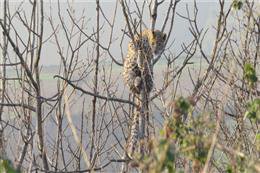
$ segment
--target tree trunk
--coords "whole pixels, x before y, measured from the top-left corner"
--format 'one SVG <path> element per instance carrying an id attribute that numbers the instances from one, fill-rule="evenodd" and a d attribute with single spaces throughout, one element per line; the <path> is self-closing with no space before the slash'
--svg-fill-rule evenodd
<path id="1" fill-rule="evenodd" d="M 6 64 L 7 46 L 7 40 L 6 36 L 2 34 L 3 32 L 1 31 L 1 36 L 0 38 L 3 38 L 3 47 L 2 51 L 1 68 L 0 76 L 1 80 L 0 89 L 0 97 L 1 101 L 0 102 L 3 103 L 5 102 L 6 83 Z M 4 126 L 2 122 L 2 118 L 4 105 L 0 105 L 0 156 L 4 156 L 5 155 L 4 140 Z M 3 17 L 4 21 L 3 22 L 5 27 L 7 28 L 7 24 L 6 20 L 7 16 L 7 0 L 4 1 L 3 12 Z"/>

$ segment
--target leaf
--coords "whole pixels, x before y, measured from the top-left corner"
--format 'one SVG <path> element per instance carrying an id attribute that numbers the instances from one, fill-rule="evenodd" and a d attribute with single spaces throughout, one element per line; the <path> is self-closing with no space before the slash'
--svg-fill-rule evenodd
<path id="1" fill-rule="evenodd" d="M 256 134 L 256 139 L 259 140 L 260 140 L 260 133 Z"/>
<path id="2" fill-rule="evenodd" d="M 256 83 L 258 79 L 257 80 L 256 72 L 252 64 L 248 63 L 247 62 L 244 66 L 244 76 L 245 78 L 248 82 L 250 87 L 251 87 L 255 84 L 253 83 Z"/>
<path id="3" fill-rule="evenodd" d="M 180 110 L 182 114 L 187 114 L 191 106 L 191 105 L 188 100 L 182 97 L 180 97 L 177 101 L 177 106 Z"/>
<path id="4" fill-rule="evenodd" d="M 258 121 L 260 121 L 260 99 L 256 98 L 258 99 L 256 99 L 251 102 L 247 104 L 247 112 L 246 110 L 245 117 L 246 117 L 255 122 Z"/>
<path id="5" fill-rule="evenodd" d="M 229 173 L 233 173 L 233 169 L 232 169 L 231 165 L 228 165 L 226 172 Z"/>
<path id="6" fill-rule="evenodd" d="M 244 3 L 240 0 L 234 0 L 233 3 L 233 8 L 237 10 L 240 10 L 242 8 L 243 4 Z"/>

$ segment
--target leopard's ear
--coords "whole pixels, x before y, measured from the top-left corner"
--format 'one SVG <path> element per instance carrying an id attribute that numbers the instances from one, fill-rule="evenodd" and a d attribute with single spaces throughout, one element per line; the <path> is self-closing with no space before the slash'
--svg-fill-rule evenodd
<path id="1" fill-rule="evenodd" d="M 163 40 L 166 40 L 167 34 L 163 33 Z"/>

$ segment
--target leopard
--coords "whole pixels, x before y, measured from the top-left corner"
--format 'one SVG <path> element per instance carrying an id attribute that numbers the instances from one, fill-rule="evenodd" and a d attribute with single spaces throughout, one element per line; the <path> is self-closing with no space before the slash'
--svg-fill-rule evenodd
<path id="1" fill-rule="evenodd" d="M 134 41 L 131 40 L 128 45 L 128 51 L 124 63 L 123 77 L 126 84 L 129 88 L 132 93 L 138 95 L 143 88 L 148 94 L 152 91 L 154 83 L 153 82 L 153 73 L 152 62 L 155 56 L 161 54 L 165 47 L 166 34 L 158 30 L 153 31 L 149 29 L 145 29 L 140 35 L 136 34 L 134 37 Z"/>
<path id="2" fill-rule="evenodd" d="M 129 157 L 132 157 L 134 152 L 136 148 L 138 139 L 141 138 L 139 135 L 143 128 L 142 123 L 143 121 L 139 118 L 142 118 L 141 113 L 143 107 L 149 113 L 148 103 L 148 99 L 143 100 L 139 98 L 145 94 L 149 95 L 153 88 L 154 83 L 153 82 L 153 63 L 154 57 L 160 55 L 164 51 L 166 42 L 166 34 L 159 30 L 151 30 L 147 29 L 142 32 L 134 36 L 134 39 L 129 42 L 128 47 L 128 51 L 124 62 L 124 66 L 123 77 L 125 82 L 134 96 L 138 98 L 136 101 L 137 105 L 133 115 L 132 123 L 130 133 L 129 140 L 127 146 L 127 152 Z"/>

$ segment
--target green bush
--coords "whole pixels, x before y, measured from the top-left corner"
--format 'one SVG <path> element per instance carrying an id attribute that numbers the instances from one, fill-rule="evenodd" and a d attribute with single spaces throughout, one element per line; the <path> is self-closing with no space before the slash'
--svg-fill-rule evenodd
<path id="1" fill-rule="evenodd" d="M 6 159 L 0 159 L 0 173 L 18 173 L 20 172 L 16 170 L 13 166 L 10 160 Z"/>

